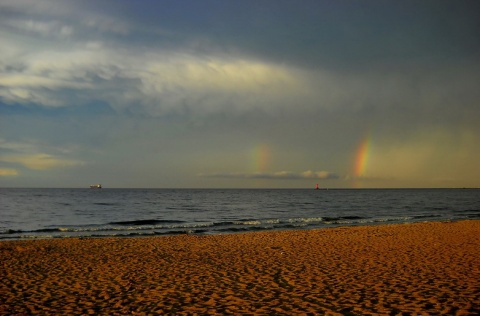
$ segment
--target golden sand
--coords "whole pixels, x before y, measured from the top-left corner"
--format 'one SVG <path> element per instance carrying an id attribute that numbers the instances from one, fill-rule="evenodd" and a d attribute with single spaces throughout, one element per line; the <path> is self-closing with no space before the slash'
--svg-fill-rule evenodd
<path id="1" fill-rule="evenodd" d="M 449 222 L 340 228 L 303 231 L 266 232 L 209 236 L 181 236 L 146 238 L 65 239 L 0 242 L 0 315 L 48 314 L 67 315 L 99 314 L 108 315 L 226 315 L 441 315 L 474 315 L 480 313 L 480 221 Z"/>

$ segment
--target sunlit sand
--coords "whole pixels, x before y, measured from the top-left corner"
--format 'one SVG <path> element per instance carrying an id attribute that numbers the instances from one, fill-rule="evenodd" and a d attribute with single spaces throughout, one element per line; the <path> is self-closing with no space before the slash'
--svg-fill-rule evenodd
<path id="1" fill-rule="evenodd" d="M 181 314 L 310 315 L 318 314 L 335 315 L 410 315 L 431 314 L 472 315 L 480 312 L 480 221 L 448 222 L 323 229 L 304 231 L 267 232 L 206 236 L 180 236 L 149 238 L 66 239 L 0 242 L 0 314 L 133 314 L 137 315 L 160 314 Z"/>

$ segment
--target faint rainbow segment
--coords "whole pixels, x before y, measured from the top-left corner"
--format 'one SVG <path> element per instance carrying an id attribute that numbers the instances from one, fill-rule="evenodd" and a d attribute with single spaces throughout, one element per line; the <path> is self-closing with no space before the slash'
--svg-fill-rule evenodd
<path id="1" fill-rule="evenodd" d="M 370 152 L 371 142 L 371 138 L 370 134 L 367 134 L 361 141 L 356 152 L 354 164 L 354 175 L 357 179 L 358 178 L 365 176 L 367 167 L 368 160 Z"/>
<path id="2" fill-rule="evenodd" d="M 252 153 L 252 166 L 254 171 L 257 172 L 263 172 L 267 171 L 269 163 L 270 163 L 270 149 L 268 145 L 264 144 L 258 144 L 253 148 Z"/>

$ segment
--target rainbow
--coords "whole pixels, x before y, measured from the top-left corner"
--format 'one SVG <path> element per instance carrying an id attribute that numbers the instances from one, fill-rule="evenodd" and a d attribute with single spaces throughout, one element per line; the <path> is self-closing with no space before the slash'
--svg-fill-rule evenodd
<path id="1" fill-rule="evenodd" d="M 357 178 L 365 176 L 370 151 L 371 143 L 371 137 L 370 133 L 367 133 L 366 135 L 361 141 L 356 152 L 354 164 L 354 176 Z"/>
<path id="2" fill-rule="evenodd" d="M 264 144 L 258 144 L 253 148 L 252 152 L 252 156 L 251 158 L 253 170 L 255 172 L 266 172 L 270 161 L 270 149 L 268 145 Z"/>

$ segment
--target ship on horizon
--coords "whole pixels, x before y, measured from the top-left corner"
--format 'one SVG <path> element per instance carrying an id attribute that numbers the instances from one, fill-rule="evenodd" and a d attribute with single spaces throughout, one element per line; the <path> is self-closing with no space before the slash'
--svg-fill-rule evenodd
<path id="1" fill-rule="evenodd" d="M 90 185 L 90 189 L 101 189 L 102 187 L 102 185 L 100 184 L 93 184 L 95 185 Z"/>

